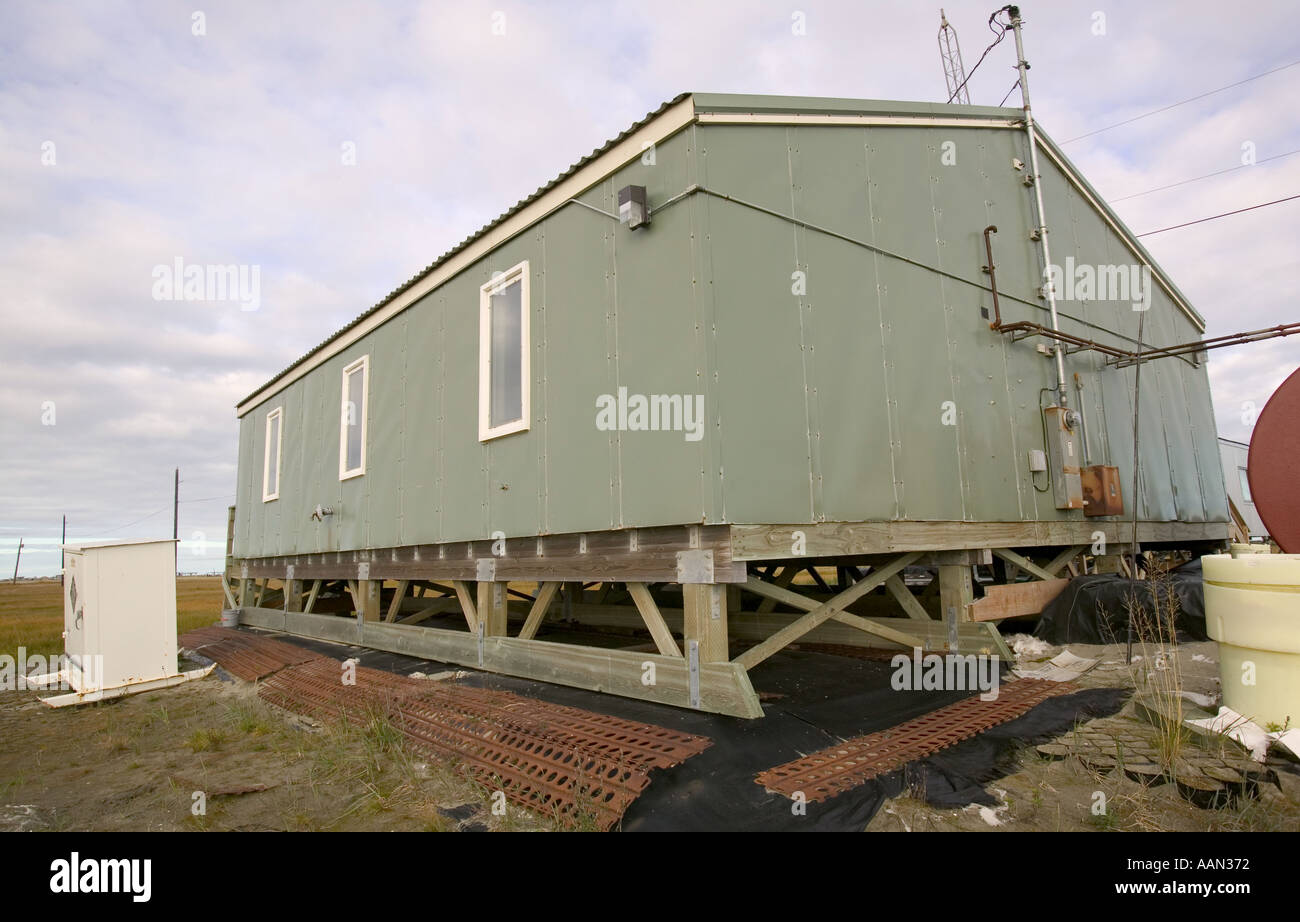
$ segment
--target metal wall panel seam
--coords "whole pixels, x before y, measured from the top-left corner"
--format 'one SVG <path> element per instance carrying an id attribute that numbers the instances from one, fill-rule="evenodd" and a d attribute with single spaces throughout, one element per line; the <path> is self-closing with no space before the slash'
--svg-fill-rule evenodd
<path id="1" fill-rule="evenodd" d="M 805 418 L 810 522 L 824 521 L 824 515 L 820 517 L 821 507 L 817 471 L 819 466 L 814 443 L 815 416 L 813 392 L 816 384 L 810 377 L 812 337 L 805 327 L 806 295 L 797 296 L 796 305 L 799 323 L 801 368 L 803 379 L 803 403 Z M 789 185 L 789 196 L 791 215 L 797 219 L 796 184 L 794 169 L 794 148 L 791 143 L 791 133 L 797 129 L 787 127 L 785 131 L 787 178 Z M 799 236 L 799 225 L 794 224 L 791 238 L 796 271 L 802 269 L 807 280 L 809 265 L 800 262 Z"/>

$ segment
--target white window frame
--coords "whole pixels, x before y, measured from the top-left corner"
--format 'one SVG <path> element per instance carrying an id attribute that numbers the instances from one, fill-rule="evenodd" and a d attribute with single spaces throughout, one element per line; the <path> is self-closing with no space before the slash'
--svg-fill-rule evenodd
<path id="1" fill-rule="evenodd" d="M 278 500 L 280 493 L 281 461 L 284 429 L 283 407 L 279 406 L 267 414 L 265 425 L 263 495 L 263 502 Z M 278 420 L 277 433 L 275 448 L 275 490 L 273 494 L 269 489 L 271 466 L 271 440 L 272 420 Z"/>
<path id="2" fill-rule="evenodd" d="M 530 428 L 530 401 L 531 391 L 530 358 L 530 299 L 529 262 L 525 259 L 480 287 L 479 415 L 479 441 L 483 442 Z M 491 296 L 506 287 L 517 282 L 521 285 L 521 356 L 520 361 L 521 419 L 491 427 Z"/>
<path id="3" fill-rule="evenodd" d="M 1238 466 L 1239 487 L 1241 488 L 1243 502 L 1253 504 L 1253 498 L 1250 489 L 1248 474 L 1248 469 L 1245 467 Z"/>
<path id="4" fill-rule="evenodd" d="M 368 400 L 369 376 L 369 355 L 367 354 L 345 366 L 342 371 L 341 382 L 339 470 L 340 481 L 363 475 L 366 470 L 367 452 Z M 359 369 L 362 375 L 362 393 L 359 424 L 361 441 L 359 466 L 353 469 L 347 469 L 347 441 L 348 433 L 347 416 L 349 391 L 348 387 L 349 377 Z"/>

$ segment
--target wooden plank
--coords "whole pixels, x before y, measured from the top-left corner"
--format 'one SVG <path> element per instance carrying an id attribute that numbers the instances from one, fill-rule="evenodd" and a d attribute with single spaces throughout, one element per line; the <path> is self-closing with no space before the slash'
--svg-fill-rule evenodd
<path id="1" fill-rule="evenodd" d="M 431 600 L 432 604 L 407 617 L 401 619 L 395 623 L 404 624 L 417 624 L 434 616 L 452 610 L 460 610 L 459 600 L 453 597 L 444 597 Z"/>
<path id="2" fill-rule="evenodd" d="M 997 556 L 1011 563 L 1042 580 L 1051 580 L 1056 578 L 1055 574 L 1039 566 L 1023 556 L 1007 548 L 995 548 L 991 551 Z"/>
<path id="3" fill-rule="evenodd" d="M 1045 571 L 1054 575 L 1059 575 L 1062 568 L 1068 564 L 1088 547 L 1088 545 L 1076 545 L 1063 550 L 1051 561 L 1043 568 Z"/>
<path id="4" fill-rule="evenodd" d="M 918 551 L 899 557 L 892 562 L 874 570 L 862 580 L 812 610 L 759 644 L 742 653 L 735 661 L 748 670 L 831 617 L 838 611 L 883 583 L 892 575 L 901 571 L 922 555 Z M 761 584 L 764 592 L 785 592 L 753 578 L 746 585 L 750 590 L 763 594 L 755 584 Z M 790 592 L 792 596 L 802 599 L 797 593 Z"/>
<path id="5" fill-rule="evenodd" d="M 1037 615 L 1068 586 L 1070 580 L 1065 578 L 1041 580 L 1005 585 L 986 586 L 984 597 L 975 601 L 970 608 L 971 620 L 981 622 L 1001 620 L 1007 618 Z"/>
<path id="6" fill-rule="evenodd" d="M 235 609 L 239 607 L 234 596 L 231 591 L 227 578 L 223 574 L 221 581 L 224 596 L 229 609 Z"/>
<path id="7" fill-rule="evenodd" d="M 649 591 L 643 583 L 628 583 L 627 587 L 643 620 L 651 635 L 659 652 L 666 656 L 680 657 L 682 654 Z"/>
<path id="8" fill-rule="evenodd" d="M 688 667 L 683 658 L 643 652 L 610 650 L 507 637 L 492 637 L 484 639 L 482 668 L 490 671 L 681 707 L 690 707 Z M 478 638 L 465 632 L 369 622 L 364 625 L 362 644 L 368 647 L 450 663 L 478 667 Z M 761 718 L 763 712 L 744 669 L 731 662 L 699 664 L 700 709 L 742 718 Z M 643 681 L 652 673 L 653 683 Z"/>
<path id="9" fill-rule="evenodd" d="M 731 526 L 732 561 L 789 560 L 794 531 L 803 532 L 808 557 L 837 557 L 922 550 L 927 551 L 1092 544 L 1094 531 L 1103 531 L 1108 544 L 1130 540 L 1129 523 L 1089 521 L 1013 522 L 923 522 L 916 521 L 771 525 L 751 524 Z M 1170 522 L 1139 522 L 1139 542 L 1193 543 L 1222 540 L 1227 538 L 1227 521 L 1198 523 Z"/>
<path id="10" fill-rule="evenodd" d="M 678 579 L 677 553 L 693 549 L 710 551 L 713 562 L 713 581 L 742 583 L 746 569 L 732 560 L 730 526 L 679 525 L 636 529 L 635 550 L 626 530 L 505 539 L 504 554 L 493 553 L 492 541 L 413 545 L 328 553 L 246 558 L 239 563 L 248 566 L 250 576 L 282 576 L 287 565 L 294 565 L 297 578 L 359 579 L 361 566 L 366 566 L 368 578 L 424 580 L 436 579 L 476 581 L 478 558 L 492 557 L 495 580 L 521 582 L 565 581 L 574 582 L 673 582 Z"/>
<path id="11" fill-rule="evenodd" d="M 915 648 L 924 649 L 924 641 L 920 636 L 900 630 L 891 625 L 883 624 L 880 619 L 869 619 L 840 610 L 832 615 L 832 619 L 865 632 L 870 633 L 910 649 Z"/>
<path id="12" fill-rule="evenodd" d="M 539 586 L 536 597 L 518 637 L 519 639 L 530 640 L 534 638 L 561 585 L 560 581 L 546 581 Z"/>
<path id="13" fill-rule="evenodd" d="M 788 588 L 801 568 L 793 565 L 785 565 L 779 575 L 773 580 L 773 584 L 781 588 Z M 757 609 L 760 614 L 773 611 L 777 603 L 776 599 L 768 597 L 763 599 Z"/>
<path id="14" fill-rule="evenodd" d="M 312 613 L 322 584 L 322 580 L 314 580 L 306 602 L 303 609 L 304 613 Z"/>
<path id="15" fill-rule="evenodd" d="M 410 582 L 406 580 L 400 580 L 384 620 L 389 623 L 394 622 L 399 612 Z"/>
<path id="16" fill-rule="evenodd" d="M 474 602 L 466 581 L 456 580 L 453 584 L 471 634 L 477 634 L 478 628 L 478 621 Z"/>
<path id="17" fill-rule="evenodd" d="M 762 641 L 801 616 L 788 613 L 745 613 L 728 621 L 729 638 L 748 641 Z M 896 643 L 831 619 L 809 632 L 799 641 L 857 646 L 894 648 Z M 932 619 L 925 622 L 901 617 L 868 617 L 864 620 L 920 638 L 925 650 L 943 650 L 946 642 L 947 629 L 943 622 Z M 636 628 L 643 623 L 639 612 L 632 606 L 607 606 L 585 605 L 575 607 L 574 614 L 582 625 L 594 627 Z M 998 654 L 1008 659 L 1012 658 L 992 623 L 965 622 L 958 625 L 960 647 L 958 652 L 969 653 Z M 680 632 L 683 620 L 682 609 L 661 606 L 659 610 L 670 630 Z"/>
<path id="18" fill-rule="evenodd" d="M 908 588 L 899 574 L 895 574 L 885 581 L 886 588 L 899 603 L 909 618 L 924 621 L 929 621 L 933 620 L 926 610 Z"/>

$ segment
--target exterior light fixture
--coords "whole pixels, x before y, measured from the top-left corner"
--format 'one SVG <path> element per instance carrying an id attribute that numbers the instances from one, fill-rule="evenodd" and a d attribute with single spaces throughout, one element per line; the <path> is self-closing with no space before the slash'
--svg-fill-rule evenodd
<path id="1" fill-rule="evenodd" d="M 645 186 L 626 186 L 618 191 L 618 212 L 620 222 L 628 225 L 629 229 L 635 230 L 650 223 L 650 212 L 647 205 L 646 190 Z"/>

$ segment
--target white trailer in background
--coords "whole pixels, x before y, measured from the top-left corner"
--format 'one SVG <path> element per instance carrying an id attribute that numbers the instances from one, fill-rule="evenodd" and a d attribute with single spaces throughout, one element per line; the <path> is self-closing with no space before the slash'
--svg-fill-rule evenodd
<path id="1" fill-rule="evenodd" d="M 207 674 L 210 669 L 182 673 L 178 670 L 177 651 L 175 539 L 64 545 L 64 661 L 59 672 L 29 680 L 29 684 L 70 686 L 74 692 L 42 700 L 52 707 L 95 701 L 176 684 Z"/>

